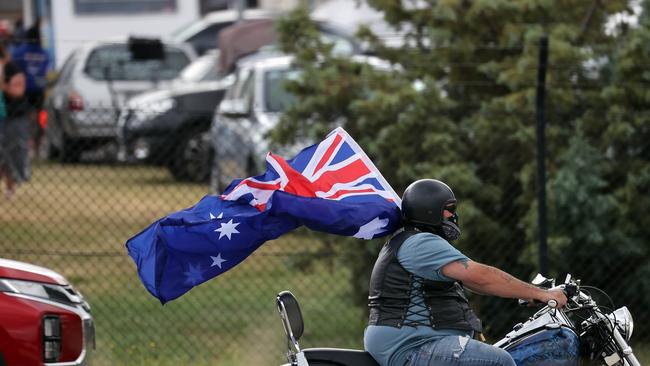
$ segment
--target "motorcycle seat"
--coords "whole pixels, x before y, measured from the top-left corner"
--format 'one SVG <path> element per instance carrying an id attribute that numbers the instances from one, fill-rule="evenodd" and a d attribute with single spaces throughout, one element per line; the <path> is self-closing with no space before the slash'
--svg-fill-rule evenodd
<path id="1" fill-rule="evenodd" d="M 308 348 L 303 351 L 310 366 L 326 365 L 329 366 L 380 366 L 367 351 L 333 348 Z"/>

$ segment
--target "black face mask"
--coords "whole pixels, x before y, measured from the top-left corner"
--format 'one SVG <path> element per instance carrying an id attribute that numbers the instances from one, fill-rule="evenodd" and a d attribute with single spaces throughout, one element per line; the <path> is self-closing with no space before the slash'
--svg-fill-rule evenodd
<path id="1" fill-rule="evenodd" d="M 461 231 L 458 225 L 458 214 L 454 212 L 454 215 L 450 217 L 446 220 L 442 221 L 441 226 L 442 232 L 447 240 L 453 241 L 458 239 L 461 235 Z"/>

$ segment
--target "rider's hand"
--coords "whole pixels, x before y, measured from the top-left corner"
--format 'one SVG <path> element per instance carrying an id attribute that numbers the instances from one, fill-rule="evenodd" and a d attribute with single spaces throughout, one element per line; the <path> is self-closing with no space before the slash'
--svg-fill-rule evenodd
<path id="1" fill-rule="evenodd" d="M 560 309 L 564 307 L 568 301 L 566 296 L 563 290 L 559 289 L 552 289 L 548 290 L 544 290 L 541 297 L 536 300 L 547 303 L 551 300 L 555 300 L 557 303 L 557 308 Z"/>

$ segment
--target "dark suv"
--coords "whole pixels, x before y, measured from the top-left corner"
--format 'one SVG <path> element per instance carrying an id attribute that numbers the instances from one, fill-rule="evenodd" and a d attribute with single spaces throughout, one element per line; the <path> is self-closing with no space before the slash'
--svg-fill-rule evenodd
<path id="1" fill-rule="evenodd" d="M 130 99 L 122 110 L 118 122 L 118 159 L 124 161 L 167 166 L 176 180 L 202 182 L 208 182 L 212 155 L 208 135 L 213 112 L 223 97 L 231 78 L 219 79 L 217 69 L 218 57 L 216 51 L 210 51 L 195 61 L 182 71 L 179 77 L 168 87 L 140 94 Z"/>

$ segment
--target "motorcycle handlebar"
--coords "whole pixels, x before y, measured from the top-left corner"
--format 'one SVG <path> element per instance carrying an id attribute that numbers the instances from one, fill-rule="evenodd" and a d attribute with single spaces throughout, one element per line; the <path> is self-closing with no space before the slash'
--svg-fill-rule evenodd
<path id="1" fill-rule="evenodd" d="M 558 304 L 556 300 L 550 299 L 545 305 L 549 306 L 551 308 L 556 308 Z M 521 299 L 518 299 L 518 303 L 520 306 L 524 306 L 526 307 L 531 305 L 529 301 Z M 543 305 L 545 303 L 535 300 L 533 300 L 532 305 Z"/>
<path id="2" fill-rule="evenodd" d="M 567 298 L 567 299 L 571 299 L 578 291 L 578 287 L 574 284 L 568 284 L 564 285 L 560 285 L 547 290 L 555 290 L 559 289 L 563 291 Z M 556 300 L 550 299 L 545 305 L 553 309 L 557 308 L 558 304 Z M 531 304 L 528 300 L 519 299 L 517 303 L 521 306 L 531 306 Z M 532 305 L 544 305 L 544 303 L 537 300 L 533 300 Z"/>

